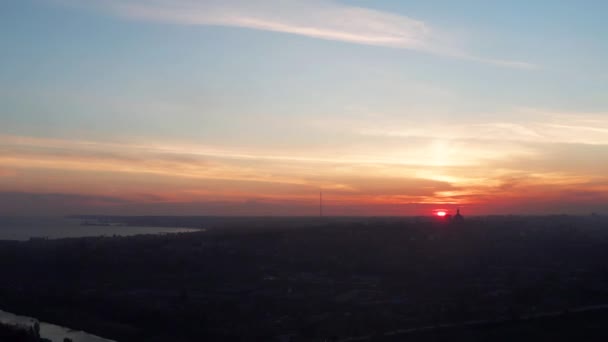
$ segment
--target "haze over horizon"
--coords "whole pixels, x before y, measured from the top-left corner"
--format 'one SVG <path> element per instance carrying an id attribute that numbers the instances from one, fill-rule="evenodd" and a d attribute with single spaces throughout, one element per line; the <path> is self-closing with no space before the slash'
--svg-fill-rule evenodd
<path id="1" fill-rule="evenodd" d="M 183 215 L 318 215 L 319 189 L 323 190 L 327 215 L 429 215 L 433 209 L 462 207 L 465 215 L 504 214 L 608 213 L 608 25 L 605 19 L 607 1 L 470 1 L 260 0 L 172 0 L 10 0 L 0 5 L 0 215 L 94 214 Z"/>

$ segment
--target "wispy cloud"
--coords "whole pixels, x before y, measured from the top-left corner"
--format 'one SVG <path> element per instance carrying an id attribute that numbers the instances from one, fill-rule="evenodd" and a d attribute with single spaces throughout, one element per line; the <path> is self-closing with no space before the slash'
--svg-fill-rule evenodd
<path id="1" fill-rule="evenodd" d="M 329 0 L 207 0 L 203 1 L 181 0 L 88 0 L 88 2 L 103 10 L 108 10 L 117 15 L 133 19 L 146 20 L 187 25 L 201 25 L 228 26 L 287 33 L 322 39 L 368 45 L 407 49 L 489 64 L 504 67 L 524 69 L 535 69 L 535 65 L 527 62 L 481 57 L 467 51 L 456 44 L 450 35 L 423 21 L 396 14 L 360 7 L 350 6 Z"/>
<path id="2" fill-rule="evenodd" d="M 531 108 L 517 108 L 508 112 L 500 113 L 501 120 L 492 119 L 485 122 L 438 122 L 418 123 L 413 129 L 408 122 L 371 122 L 363 120 L 353 120 L 341 122 L 340 126 L 365 136 L 378 136 L 400 138 L 427 138 L 457 140 L 483 140 L 497 142 L 555 143 L 572 144 L 608 145 L 608 113 L 602 112 L 595 113 L 579 112 L 562 112 Z"/>

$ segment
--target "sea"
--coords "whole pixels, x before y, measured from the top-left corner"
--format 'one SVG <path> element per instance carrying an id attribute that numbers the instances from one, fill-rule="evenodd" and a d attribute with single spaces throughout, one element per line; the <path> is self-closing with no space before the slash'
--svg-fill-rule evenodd
<path id="1" fill-rule="evenodd" d="M 75 218 L 57 217 L 0 217 L 0 240 L 16 240 L 23 241 L 35 238 L 55 239 L 66 238 L 86 237 L 109 236 L 128 236 L 144 234 L 157 234 L 184 233 L 197 231 L 199 229 L 174 227 L 156 227 L 113 225 L 93 225 L 87 224 L 83 225 L 83 220 Z"/>

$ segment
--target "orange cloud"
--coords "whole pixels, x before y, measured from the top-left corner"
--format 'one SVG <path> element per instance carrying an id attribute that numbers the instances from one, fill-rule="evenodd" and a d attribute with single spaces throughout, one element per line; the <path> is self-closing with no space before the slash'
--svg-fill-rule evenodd
<path id="1" fill-rule="evenodd" d="M 316 215 L 320 188 L 324 191 L 329 212 L 336 214 L 352 213 L 352 208 L 358 208 L 357 214 L 423 214 L 436 205 L 462 206 L 476 214 L 523 210 L 540 211 L 563 210 L 562 205 L 576 198 L 572 211 L 585 212 L 599 204 L 606 203 L 607 184 L 606 165 L 596 162 L 596 156 L 607 148 L 603 145 L 569 144 L 565 145 L 525 143 L 523 154 L 502 153 L 498 144 L 479 148 L 495 149 L 494 158 L 472 157 L 465 163 L 458 162 L 459 143 L 444 145 L 453 160 L 439 163 L 431 157 L 427 160 L 423 156 L 415 162 L 397 160 L 398 150 L 379 152 L 372 158 L 367 153 L 344 151 L 341 158 L 333 159 L 315 152 L 300 151 L 290 157 L 277 151 L 253 151 L 246 149 L 227 150 L 206 146 L 183 146 L 168 144 L 108 143 L 6 136 L 0 136 L 2 147 L 0 157 L 0 173 L 11 177 L 0 177 L 0 193 L 58 194 L 102 198 L 115 198 L 121 201 L 90 201 L 82 203 L 82 207 L 98 206 L 110 211 L 140 210 L 144 208 L 192 210 L 194 214 L 197 202 L 202 213 L 211 207 L 219 213 L 237 205 L 241 213 L 255 214 L 255 207 L 268 214 L 274 204 L 284 212 Z M 568 162 L 569 158 L 578 162 Z"/>

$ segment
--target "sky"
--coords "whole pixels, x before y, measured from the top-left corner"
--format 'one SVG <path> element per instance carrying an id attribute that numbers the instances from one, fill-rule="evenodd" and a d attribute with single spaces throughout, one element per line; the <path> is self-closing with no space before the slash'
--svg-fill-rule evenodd
<path id="1" fill-rule="evenodd" d="M 0 5 L 0 215 L 110 214 L 129 215 L 318 215 L 320 190 L 326 215 L 428 215 L 438 208 L 460 209 L 464 215 L 509 214 L 571 214 L 608 213 L 608 21 L 608 1 L 539 1 L 281 0 L 5 0 Z"/>

